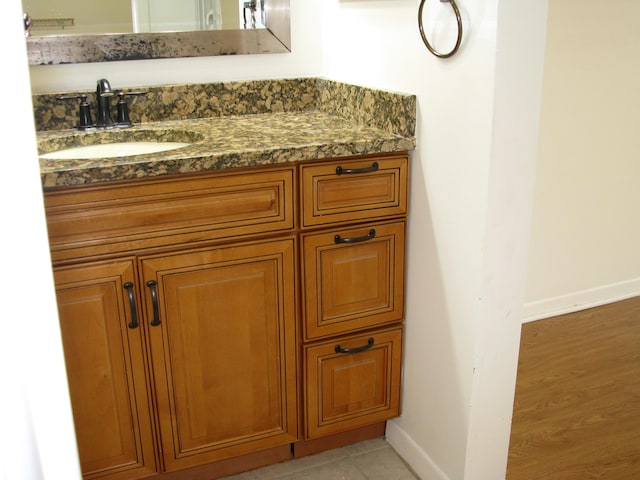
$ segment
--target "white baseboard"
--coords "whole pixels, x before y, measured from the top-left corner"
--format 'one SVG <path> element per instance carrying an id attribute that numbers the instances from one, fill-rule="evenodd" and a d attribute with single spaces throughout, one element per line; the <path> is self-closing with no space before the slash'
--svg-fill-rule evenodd
<path id="1" fill-rule="evenodd" d="M 533 302 L 525 303 L 523 311 L 523 323 L 529 322 L 542 319 L 574 312 L 634 297 L 640 295 L 640 277 L 626 281 L 602 286 Z"/>
<path id="2" fill-rule="evenodd" d="M 388 421 L 385 435 L 388 442 L 394 449 L 411 467 L 421 480 L 451 480 L 435 463 L 424 450 L 422 450 L 408 434 L 393 421 Z"/>

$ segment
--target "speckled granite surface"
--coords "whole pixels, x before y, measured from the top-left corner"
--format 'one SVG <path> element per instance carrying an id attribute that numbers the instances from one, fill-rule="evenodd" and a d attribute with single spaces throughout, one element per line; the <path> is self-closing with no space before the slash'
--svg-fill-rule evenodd
<path id="1" fill-rule="evenodd" d="M 412 150 L 415 146 L 416 96 L 370 89 L 322 79 L 290 79 L 244 82 L 232 82 L 196 85 L 181 85 L 147 88 L 147 95 L 131 97 L 131 119 L 138 124 L 135 128 L 112 131 L 80 132 L 68 128 L 76 122 L 77 102 L 56 100 L 57 94 L 37 95 L 33 98 L 40 154 L 68 147 L 111 141 L 147 140 L 188 141 L 190 146 L 162 153 L 93 160 L 40 160 L 43 185 L 47 187 L 84 184 L 168 174 L 281 163 L 364 154 Z"/>

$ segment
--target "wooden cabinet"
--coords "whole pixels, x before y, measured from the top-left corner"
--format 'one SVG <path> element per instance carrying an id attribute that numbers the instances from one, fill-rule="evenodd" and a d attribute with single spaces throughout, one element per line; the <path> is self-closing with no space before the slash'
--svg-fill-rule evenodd
<path id="1" fill-rule="evenodd" d="M 302 207 L 301 260 L 304 385 L 304 412 L 305 439 L 310 442 L 396 417 L 400 412 L 400 390 L 402 338 L 402 324 L 404 313 L 405 220 L 408 206 L 408 158 L 403 154 L 363 159 L 345 160 L 303 165 L 300 172 Z"/>
<path id="2" fill-rule="evenodd" d="M 317 161 L 298 165 L 277 166 L 53 189 L 44 194 L 65 355 L 83 475 L 88 479 L 126 480 L 153 477 L 160 479 L 214 478 L 290 457 L 292 446 L 376 424 L 399 415 L 404 299 L 405 229 L 407 211 L 408 156 L 392 154 L 375 157 Z"/>
<path id="3" fill-rule="evenodd" d="M 144 283 L 150 291 L 146 297 L 146 316 L 152 326 L 149 331 L 161 444 L 166 471 L 240 455 L 295 441 L 297 436 L 294 282 L 294 238 L 280 240 L 257 242 L 173 255 L 166 255 L 141 259 Z"/>
<path id="4" fill-rule="evenodd" d="M 257 460 L 244 460 L 249 453 L 273 450 L 290 453 L 290 444 L 298 439 L 296 320 L 296 240 L 293 229 L 293 167 L 251 171 L 190 176 L 56 190 L 45 195 L 64 348 L 83 474 L 85 478 L 134 479 L 182 470 L 186 479 L 205 475 L 210 479 L 230 472 L 226 461 L 237 457 L 250 466 Z M 225 468 L 192 472 L 213 462 Z"/>
<path id="5" fill-rule="evenodd" d="M 137 279 L 134 260 L 130 259 L 111 263 L 100 263 L 55 269 L 54 273 L 62 338 L 82 471 L 86 479 L 102 478 L 119 479 L 138 478 L 155 472 L 157 467 L 155 453 L 143 331 L 137 319 L 133 317 L 128 293 L 131 292 L 133 305 L 139 302 L 138 294 L 133 288 Z"/>

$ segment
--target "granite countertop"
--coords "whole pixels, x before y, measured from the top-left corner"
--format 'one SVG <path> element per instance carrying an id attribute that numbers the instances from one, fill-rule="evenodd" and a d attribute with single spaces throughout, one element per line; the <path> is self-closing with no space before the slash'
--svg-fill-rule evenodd
<path id="1" fill-rule="evenodd" d="M 279 164 L 308 160 L 413 150 L 416 146 L 411 124 L 413 111 L 409 108 L 409 127 L 404 131 L 384 127 L 374 121 L 365 121 L 335 112 L 316 109 L 293 111 L 241 114 L 144 122 L 131 128 L 83 132 L 74 129 L 58 130 L 44 130 L 37 132 L 38 149 L 40 154 L 74 146 L 101 143 L 105 137 L 111 141 L 155 140 L 188 142 L 189 146 L 163 152 L 114 158 L 91 159 L 55 160 L 39 158 L 42 183 L 45 188 L 90 184 L 171 174 L 198 172 L 232 168 Z M 380 112 L 382 103 L 378 101 L 372 111 Z M 403 120 L 391 111 L 389 118 Z"/>
<path id="2" fill-rule="evenodd" d="M 150 131 L 157 130 L 161 138 L 170 129 L 180 132 L 195 133 L 195 141 L 189 146 L 164 152 L 115 158 L 75 160 L 54 160 L 40 159 L 40 169 L 44 187 L 74 185 L 179 173 L 186 173 L 228 168 L 275 164 L 307 160 L 356 155 L 411 150 L 415 148 L 415 139 L 386 132 L 376 128 L 351 123 L 343 118 L 320 112 L 294 112 L 231 116 L 226 117 L 168 121 L 138 125 L 130 129 L 113 132 L 125 139 L 139 130 Z M 81 132 L 70 130 L 38 132 L 38 145 L 53 144 L 58 140 L 63 144 L 71 137 L 90 136 L 100 132 Z"/>

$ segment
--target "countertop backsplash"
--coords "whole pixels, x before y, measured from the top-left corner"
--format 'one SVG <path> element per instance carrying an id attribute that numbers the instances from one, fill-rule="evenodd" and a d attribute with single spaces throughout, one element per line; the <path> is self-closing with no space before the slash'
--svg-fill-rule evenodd
<path id="1" fill-rule="evenodd" d="M 227 82 L 124 88 L 123 91 L 147 91 L 146 95 L 128 97 L 131 120 L 135 123 L 145 123 L 162 121 L 273 113 L 289 113 L 318 111 L 342 117 L 352 122 L 377 128 L 387 132 L 409 137 L 415 136 L 416 112 L 416 96 L 374 89 L 318 78 L 286 79 Z M 90 105 L 95 105 L 95 90 L 38 94 L 33 96 L 36 131 L 71 129 L 76 125 L 78 117 L 78 100 L 58 100 L 60 94 L 86 94 Z M 112 84 L 113 90 L 118 90 L 118 84 Z M 95 117 L 95 107 L 91 110 Z"/>

